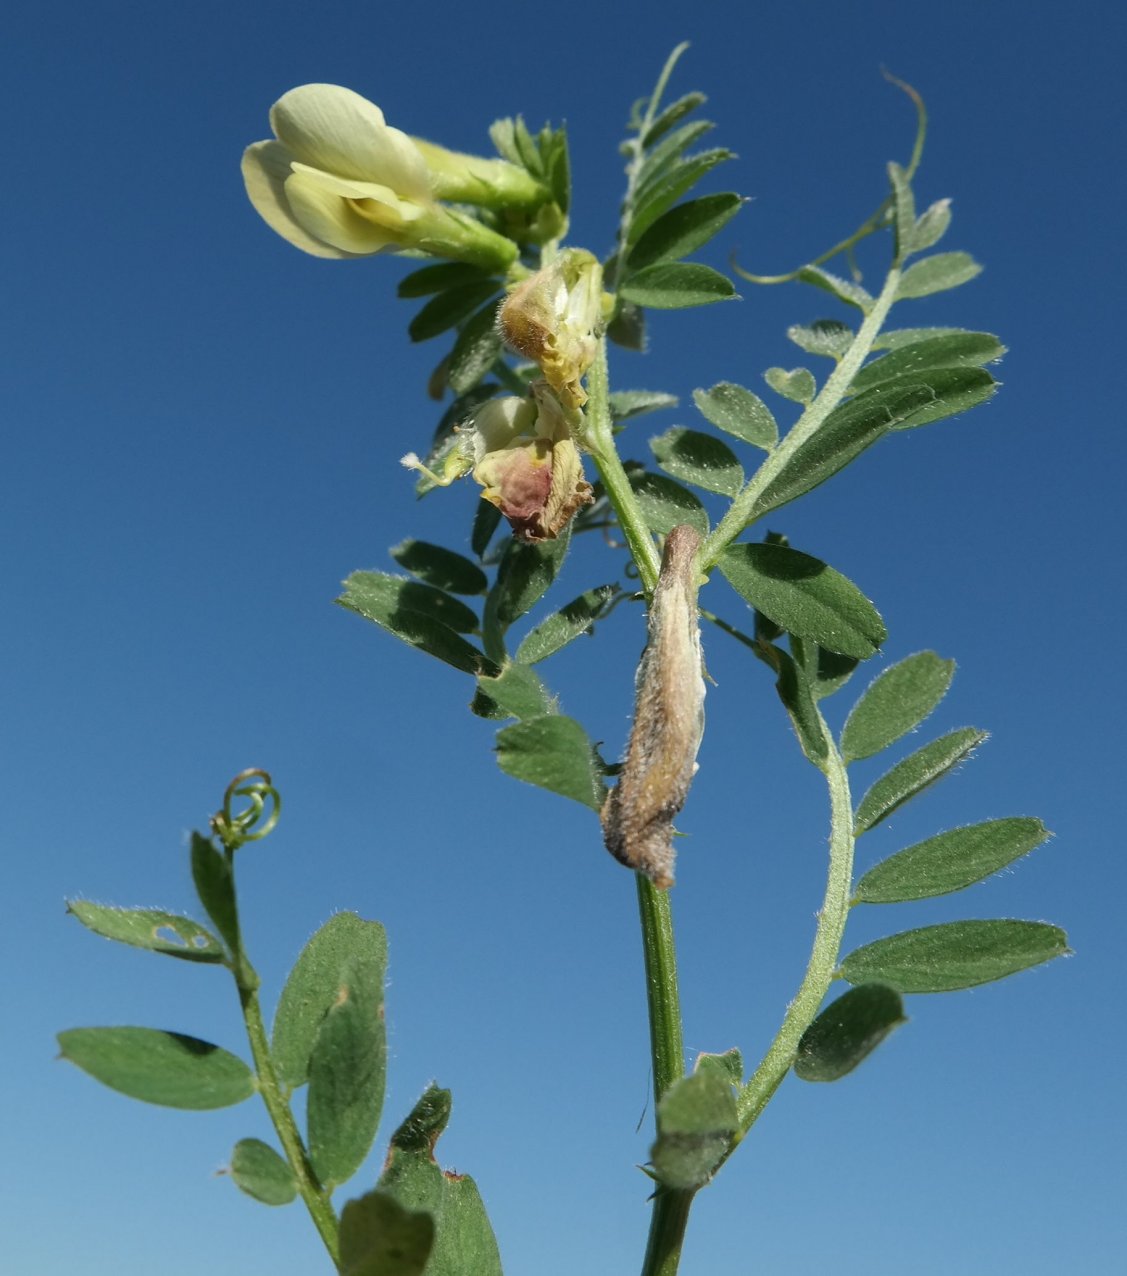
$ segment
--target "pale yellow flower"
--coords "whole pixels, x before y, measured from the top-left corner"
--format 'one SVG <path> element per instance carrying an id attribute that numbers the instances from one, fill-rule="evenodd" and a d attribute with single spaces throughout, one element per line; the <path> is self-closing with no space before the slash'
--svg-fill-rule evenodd
<path id="1" fill-rule="evenodd" d="M 343 259 L 410 248 L 503 271 L 516 259 L 516 245 L 474 219 L 437 203 L 438 196 L 472 201 L 474 194 L 500 199 L 501 170 L 518 174 L 517 194 L 540 190 L 526 173 L 500 161 L 476 161 L 415 140 L 386 123 L 381 109 L 357 93 L 337 85 L 311 84 L 290 90 L 271 108 L 270 121 L 276 138 L 252 144 L 243 155 L 242 170 L 249 199 L 267 224 L 291 244 L 315 256 Z"/>

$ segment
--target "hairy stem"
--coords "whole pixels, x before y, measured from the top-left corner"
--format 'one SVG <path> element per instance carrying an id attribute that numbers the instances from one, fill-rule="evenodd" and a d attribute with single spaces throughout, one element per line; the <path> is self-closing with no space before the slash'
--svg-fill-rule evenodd
<path id="1" fill-rule="evenodd" d="M 834 977 L 849 909 L 854 844 L 852 803 L 845 763 L 823 721 L 823 731 L 830 747 L 822 766 L 829 792 L 831 813 L 830 853 L 826 888 L 806 974 L 776 1036 L 754 1074 L 740 1092 L 736 1101 L 740 1127 L 728 1155 L 747 1133 L 781 1083 L 794 1060 L 800 1038 L 815 1017 Z"/>
<path id="2" fill-rule="evenodd" d="M 615 512 L 647 594 L 651 593 L 657 582 L 660 569 L 660 559 L 651 534 L 615 446 L 609 403 L 609 376 L 605 338 L 600 340 L 597 355 L 587 375 L 589 398 L 586 408 L 586 424 L 584 443 L 594 462 L 608 499 Z"/>
<path id="3" fill-rule="evenodd" d="M 283 1094 L 270 1054 L 267 1035 L 257 991 L 257 978 L 244 959 L 245 970 L 252 978 L 239 978 L 239 995 L 260 1092 L 287 1160 L 294 1174 L 299 1193 L 334 1264 L 339 1264 L 338 1220 L 327 1193 L 318 1180 L 309 1159 L 289 1105 Z"/>
<path id="4" fill-rule="evenodd" d="M 700 553 L 699 566 L 702 573 L 706 572 L 718 561 L 724 550 L 754 519 L 753 511 L 757 501 L 798 448 L 811 438 L 846 394 L 853 379 L 871 350 L 895 299 L 902 272 L 895 267 L 890 269 L 883 287 L 852 343 L 814 400 L 733 501 L 728 511 L 706 541 Z"/>

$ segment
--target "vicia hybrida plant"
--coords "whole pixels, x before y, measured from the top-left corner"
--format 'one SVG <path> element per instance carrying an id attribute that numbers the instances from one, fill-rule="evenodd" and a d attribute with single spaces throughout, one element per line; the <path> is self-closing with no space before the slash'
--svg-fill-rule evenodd
<path id="1" fill-rule="evenodd" d="M 426 262 L 399 278 L 399 296 L 424 302 L 408 325 L 414 340 L 448 338 L 430 390 L 449 399 L 428 446 L 403 458 L 421 495 L 463 480 L 481 485 L 467 555 L 425 540 L 404 540 L 391 553 L 402 572 L 358 571 L 347 579 L 340 605 L 468 677 L 473 713 L 500 723 L 495 746 L 502 771 L 591 808 L 591 832 L 637 878 L 657 1123 L 645 1185 L 654 1205 L 642 1276 L 676 1273 L 692 1201 L 740 1144 L 788 1072 L 808 1081 L 834 1081 L 854 1069 L 904 1018 L 902 996 L 967 988 L 1035 966 L 1067 951 L 1064 933 L 1043 921 L 960 919 L 896 933 L 841 954 L 851 909 L 951 894 L 1011 864 L 1049 836 L 1037 818 L 1007 817 L 944 831 L 855 875 L 855 840 L 967 759 L 986 737 L 973 726 L 955 730 L 902 756 L 856 801 L 849 766 L 889 749 L 926 719 L 949 689 L 955 663 L 925 650 L 884 668 L 832 730 L 825 705 L 887 640 L 881 615 L 856 584 L 762 524 L 883 440 L 968 410 L 993 396 L 1001 342 L 981 331 L 910 326 L 911 300 L 958 287 L 980 271 L 965 252 L 934 250 L 952 220 L 947 199 L 917 211 L 914 190 L 927 121 L 920 99 L 916 145 L 907 166 L 888 165 L 889 193 L 858 230 L 808 265 L 781 277 L 735 272 L 751 284 L 811 284 L 837 314 L 792 326 L 789 339 L 822 370 L 769 368 L 763 376 L 790 420 L 736 380 L 695 390 L 696 424 L 670 427 L 637 448 L 633 419 L 677 404 L 668 392 L 611 389 L 607 343 L 640 352 L 651 313 L 735 299 L 729 277 L 688 259 L 723 230 L 744 202 L 735 192 L 690 196 L 700 180 L 733 157 L 725 148 L 692 150 L 708 129 L 699 92 L 664 102 L 678 48 L 630 119 L 624 194 L 614 250 L 606 261 L 567 241 L 570 189 L 567 141 L 562 129 L 530 133 L 519 116 L 492 125 L 496 159 L 457 154 L 388 126 L 379 108 L 345 87 L 311 84 L 287 92 L 270 111 L 274 138 L 248 147 L 242 171 L 253 208 L 287 242 L 314 256 L 343 259 L 401 253 Z M 272 1119 L 278 1146 L 247 1138 L 234 1145 L 229 1172 L 239 1188 L 268 1205 L 303 1199 L 337 1271 L 357 1276 L 499 1276 L 499 1250 L 472 1178 L 442 1172 L 433 1153 L 450 1114 L 450 1094 L 432 1085 L 393 1133 L 379 1181 L 338 1210 L 332 1196 L 364 1163 L 379 1128 L 385 1080 L 384 985 L 387 940 L 379 923 L 341 912 L 311 938 L 286 981 L 268 1033 L 244 939 L 235 869 L 248 844 L 272 829 L 281 801 L 268 775 L 254 770 L 234 779 L 207 835 L 192 836 L 191 869 L 207 924 L 161 911 L 72 902 L 70 911 L 99 935 L 231 972 L 246 1022 L 251 1062 L 197 1038 L 144 1028 L 77 1029 L 61 1034 L 63 1054 L 103 1082 L 138 1098 L 185 1108 L 216 1108 L 260 1094 Z M 671 913 L 675 822 L 689 798 L 705 719 L 701 623 L 733 638 L 769 670 L 801 751 L 826 782 L 830 814 L 828 877 L 807 967 L 767 1053 L 748 1069 L 736 1048 L 685 1062 Z M 542 673 L 550 658 L 635 594 L 647 605 L 642 664 L 613 675 L 636 684 L 633 725 L 621 762 L 604 755 L 577 720 L 563 714 Z M 571 584 L 564 605 L 541 604 L 567 572 L 570 540 L 598 529 L 605 534 L 616 581 Z M 870 292 L 851 263 L 855 244 L 880 232 L 891 241 L 884 281 Z M 708 609 L 717 573 L 749 606 L 746 630 Z M 306 1088 L 303 1129 L 290 1104 Z M 823 268 L 836 255 L 846 258 L 844 275 Z M 851 988 L 826 1002 L 836 978 Z"/>

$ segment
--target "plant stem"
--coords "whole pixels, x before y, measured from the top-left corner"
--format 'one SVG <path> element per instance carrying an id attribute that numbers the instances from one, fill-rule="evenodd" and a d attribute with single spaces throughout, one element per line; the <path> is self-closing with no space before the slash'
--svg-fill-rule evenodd
<path id="1" fill-rule="evenodd" d="M 684 1075 L 684 1055 L 675 944 L 669 894 L 658 890 L 643 874 L 637 873 L 636 878 L 643 947 L 655 1106 L 672 1085 Z M 694 1192 L 659 1187 L 654 1195 L 650 1229 L 641 1276 L 672 1276 L 676 1273 Z"/>
<path id="2" fill-rule="evenodd" d="M 657 889 L 643 874 L 637 873 L 636 878 L 642 937 L 655 1104 L 660 1101 L 667 1090 L 685 1074 L 676 953 L 669 893 Z"/>
<path id="3" fill-rule="evenodd" d="M 651 593 L 657 582 L 660 569 L 660 560 L 649 529 L 615 446 L 609 403 L 609 378 L 606 341 L 602 338 L 594 361 L 587 374 L 587 386 L 589 393 L 583 442 L 593 459 L 609 501 L 615 512 L 647 594 Z"/>
<path id="4" fill-rule="evenodd" d="M 288 1162 L 294 1174 L 298 1190 L 335 1266 L 339 1260 L 338 1220 L 327 1193 L 318 1180 L 309 1159 L 289 1105 L 283 1094 L 270 1054 L 267 1035 L 257 992 L 257 977 L 244 958 L 243 964 L 245 975 L 239 979 L 239 995 L 260 1092 Z"/>
<path id="5" fill-rule="evenodd" d="M 881 291 L 848 349 L 813 401 L 732 502 L 728 511 L 707 539 L 701 550 L 698 564 L 700 572 L 705 573 L 718 561 L 724 550 L 754 519 L 754 507 L 759 498 L 797 449 L 814 435 L 831 412 L 848 392 L 850 384 L 869 353 L 895 299 L 902 272 L 893 266 L 889 271 Z"/>
<path id="6" fill-rule="evenodd" d="M 801 1036 L 814 1019 L 834 977 L 850 903 L 854 844 L 852 803 L 845 763 L 823 721 L 822 727 L 830 749 L 822 765 L 829 791 L 831 811 L 830 855 L 827 883 L 806 974 L 777 1034 L 758 1068 L 737 1096 L 740 1130 L 727 1154 L 739 1144 L 784 1079 L 794 1059 Z"/>
<path id="7" fill-rule="evenodd" d="M 687 1189 L 668 1189 L 659 1187 L 654 1197 L 654 1206 L 649 1236 L 641 1276 L 676 1276 L 678 1269 L 690 1209 L 695 1192 Z"/>

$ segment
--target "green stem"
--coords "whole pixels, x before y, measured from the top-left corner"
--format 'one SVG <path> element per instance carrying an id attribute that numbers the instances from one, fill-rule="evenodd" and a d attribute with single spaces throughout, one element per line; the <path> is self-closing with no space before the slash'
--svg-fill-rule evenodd
<path id="1" fill-rule="evenodd" d="M 852 343 L 814 400 L 733 501 L 728 511 L 704 543 L 699 557 L 699 569 L 704 574 L 717 562 L 726 547 L 753 522 L 756 502 L 797 450 L 817 432 L 831 412 L 847 394 L 851 383 L 871 349 L 895 300 L 901 276 L 900 269 L 890 269 L 882 289 Z"/>
<path id="2" fill-rule="evenodd" d="M 613 507 L 640 575 L 646 594 L 651 593 L 657 582 L 660 566 L 660 559 L 648 526 L 615 446 L 609 402 L 609 378 L 606 341 L 604 337 L 599 343 L 597 354 L 587 376 L 588 399 L 583 441 L 594 462 L 608 499 Z"/>
<path id="3" fill-rule="evenodd" d="M 259 1090 L 296 1181 L 298 1190 L 334 1264 L 339 1264 L 338 1221 L 327 1192 L 321 1185 L 312 1167 L 289 1105 L 283 1094 L 269 1049 L 268 1040 L 257 991 L 258 978 L 244 958 L 243 977 L 239 979 L 239 993 L 244 1020 L 257 1075 Z"/>
<path id="4" fill-rule="evenodd" d="M 642 937 L 655 1105 L 659 1103 L 669 1088 L 684 1076 L 685 1070 L 676 953 L 669 893 L 658 889 L 640 872 L 636 877 Z M 677 1271 L 693 1195 L 692 1191 L 670 1189 L 659 1186 L 654 1196 L 650 1230 L 641 1276 L 673 1276 Z"/>
<path id="5" fill-rule="evenodd" d="M 669 893 L 657 889 L 642 873 L 636 875 L 643 949 L 655 1103 L 659 1102 L 667 1090 L 685 1074 L 676 954 Z"/>
<path id="6" fill-rule="evenodd" d="M 793 1062 L 801 1036 L 814 1019 L 834 977 L 850 904 L 854 844 L 852 803 L 845 763 L 823 721 L 822 727 L 830 749 L 822 765 L 829 791 L 831 811 L 830 855 L 827 883 L 806 974 L 777 1034 L 759 1066 L 737 1097 L 740 1130 L 727 1155 L 738 1145 L 774 1094 Z"/>
<path id="7" fill-rule="evenodd" d="M 691 1190 L 658 1188 L 654 1198 L 654 1206 L 649 1236 L 641 1276 L 676 1276 L 679 1265 L 689 1213 L 695 1193 Z"/>

